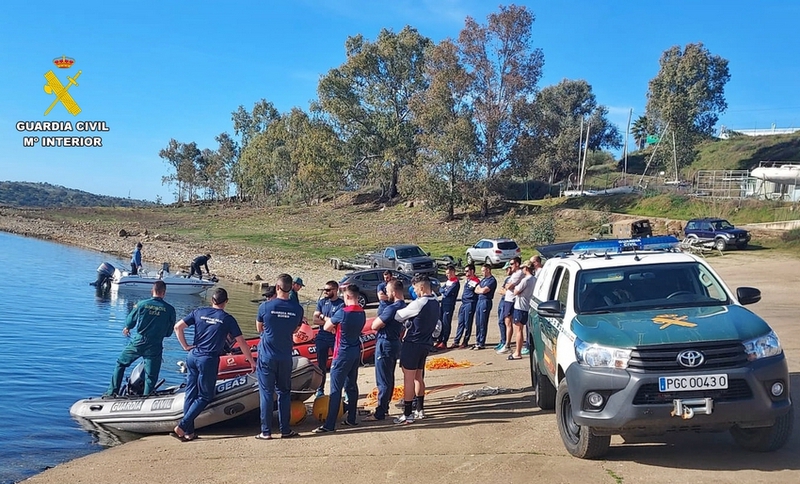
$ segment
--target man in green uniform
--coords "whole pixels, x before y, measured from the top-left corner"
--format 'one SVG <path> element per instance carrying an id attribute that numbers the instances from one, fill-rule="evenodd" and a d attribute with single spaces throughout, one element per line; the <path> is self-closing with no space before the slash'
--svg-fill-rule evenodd
<path id="1" fill-rule="evenodd" d="M 166 292 L 166 284 L 160 280 L 153 283 L 152 298 L 139 301 L 127 317 L 125 326 L 122 332 L 126 337 L 130 337 L 130 330 L 136 327 L 136 334 L 118 358 L 111 382 L 105 395 L 116 395 L 119 391 L 125 370 L 140 357 L 144 360 L 145 379 L 144 394 L 149 395 L 154 389 L 157 382 L 162 361 L 163 339 L 171 335 L 176 321 L 176 312 L 173 306 L 163 300 Z"/>

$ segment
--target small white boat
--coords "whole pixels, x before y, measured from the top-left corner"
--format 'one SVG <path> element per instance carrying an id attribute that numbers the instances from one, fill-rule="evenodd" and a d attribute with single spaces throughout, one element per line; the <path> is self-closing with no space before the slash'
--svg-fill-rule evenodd
<path id="1" fill-rule="evenodd" d="M 191 295 L 200 294 L 214 286 L 217 282 L 217 278 L 201 279 L 197 277 L 189 277 L 185 274 L 169 274 L 168 264 L 164 264 L 164 268 L 155 275 L 142 270 L 139 274 L 133 275 L 114 266 L 108 262 L 104 262 L 97 268 L 98 278 L 92 285 L 102 289 L 106 285 L 114 290 L 135 291 L 150 294 L 154 282 L 161 279 L 167 286 L 167 294 Z"/>
<path id="2" fill-rule="evenodd" d="M 70 415 L 78 420 L 84 428 L 89 429 L 94 426 L 98 426 L 142 434 L 168 433 L 176 426 L 183 416 L 185 390 L 183 385 L 156 392 L 148 397 L 140 394 L 143 387 L 143 364 L 139 364 L 132 372 L 128 382 L 122 389 L 120 397 L 97 397 L 80 400 L 71 406 Z M 195 428 L 200 428 L 228 420 L 256 409 L 260 407 L 257 377 L 252 373 L 217 381 L 215 397 L 195 421 Z M 312 396 L 322 380 L 322 371 L 305 357 L 294 357 L 292 376 L 292 399 L 304 400 Z"/>
<path id="3" fill-rule="evenodd" d="M 762 180 L 780 184 L 793 185 L 800 185 L 800 165 L 787 165 L 789 164 L 776 167 L 769 167 L 763 166 L 753 169 L 750 174 L 751 177 Z"/>

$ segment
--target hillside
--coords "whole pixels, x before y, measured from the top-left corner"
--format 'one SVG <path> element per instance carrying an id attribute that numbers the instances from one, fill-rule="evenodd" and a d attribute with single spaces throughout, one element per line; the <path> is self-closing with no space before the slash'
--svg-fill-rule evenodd
<path id="1" fill-rule="evenodd" d="M 21 182 L 0 181 L 0 206 L 4 206 L 20 208 L 27 207 L 103 207 L 134 207 L 151 206 L 155 204 L 148 201 L 98 195 L 83 191 L 45 183 Z"/>

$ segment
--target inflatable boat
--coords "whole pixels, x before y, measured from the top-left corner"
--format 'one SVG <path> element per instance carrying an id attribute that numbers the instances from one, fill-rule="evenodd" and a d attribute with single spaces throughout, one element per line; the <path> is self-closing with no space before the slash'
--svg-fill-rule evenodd
<path id="1" fill-rule="evenodd" d="M 185 389 L 184 384 L 163 390 L 159 390 L 148 396 L 140 395 L 143 384 L 143 366 L 137 366 L 121 392 L 121 396 L 111 397 L 98 397 L 81 400 L 71 406 L 70 415 L 79 420 L 87 420 L 94 424 L 130 432 L 145 434 L 170 432 L 183 416 Z M 246 372 L 234 377 L 216 381 L 216 396 L 196 420 L 195 427 L 199 428 L 225 421 L 259 408 L 259 398 L 257 378 L 255 374 Z M 322 374 L 319 368 L 304 357 L 294 357 L 293 361 L 292 384 L 292 399 L 303 401 L 313 395 L 322 380 Z"/>
<path id="2" fill-rule="evenodd" d="M 307 358 L 310 362 L 316 365 L 317 361 L 315 338 L 320 329 L 313 328 L 303 321 L 299 330 L 295 333 L 293 355 L 295 357 Z M 229 352 L 220 356 L 220 361 L 218 379 L 230 378 L 248 373 L 250 367 L 244 355 L 238 345 L 234 344 Z M 377 335 L 371 328 L 374 318 L 367 318 L 360 337 L 361 347 L 361 359 L 362 363 L 369 361 L 374 357 Z M 253 357 L 257 358 L 258 345 L 260 338 L 246 339 Z M 333 355 L 328 355 L 328 367 L 329 369 Z"/>

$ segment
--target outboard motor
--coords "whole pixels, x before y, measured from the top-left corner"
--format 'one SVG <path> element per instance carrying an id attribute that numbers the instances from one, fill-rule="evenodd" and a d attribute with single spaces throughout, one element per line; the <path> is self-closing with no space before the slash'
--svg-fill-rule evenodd
<path id="1" fill-rule="evenodd" d="M 129 396 L 142 396 L 144 391 L 145 379 L 144 362 L 139 362 L 131 372 L 121 392 L 122 395 Z"/>
<path id="2" fill-rule="evenodd" d="M 106 285 L 110 286 L 110 283 L 113 277 L 115 271 L 115 267 L 110 263 L 104 262 L 97 268 L 97 277 L 96 281 L 89 284 L 91 285 L 100 288 L 104 287 Z"/>
<path id="3" fill-rule="evenodd" d="M 159 278 L 163 278 L 165 274 L 166 275 L 169 275 L 170 271 L 170 264 L 167 262 L 162 262 L 162 268 L 158 271 Z"/>

